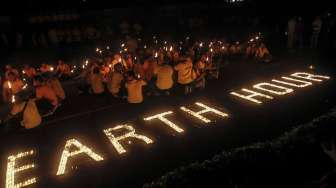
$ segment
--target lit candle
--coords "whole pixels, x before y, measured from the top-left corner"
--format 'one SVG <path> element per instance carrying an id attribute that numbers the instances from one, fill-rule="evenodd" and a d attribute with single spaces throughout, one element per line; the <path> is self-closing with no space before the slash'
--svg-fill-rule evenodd
<path id="1" fill-rule="evenodd" d="M 12 97 L 11 102 L 14 103 L 15 103 L 15 95 L 12 95 Z"/>
<path id="2" fill-rule="evenodd" d="M 10 81 L 8 81 L 8 88 L 11 89 L 12 87 L 12 85 Z"/>
<path id="3" fill-rule="evenodd" d="M 171 45 L 169 50 L 170 52 L 173 51 L 173 47 Z"/>

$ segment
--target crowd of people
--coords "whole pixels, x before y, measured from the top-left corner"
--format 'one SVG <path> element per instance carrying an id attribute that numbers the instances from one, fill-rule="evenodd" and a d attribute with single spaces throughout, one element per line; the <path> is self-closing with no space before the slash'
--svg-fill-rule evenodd
<path id="1" fill-rule="evenodd" d="M 62 84 L 70 80 L 76 81 L 79 93 L 85 93 L 98 96 L 107 94 L 115 98 L 125 99 L 132 104 L 138 104 L 144 102 L 144 96 L 156 96 L 160 95 L 169 96 L 173 90 L 187 96 L 195 90 L 204 89 L 208 80 L 218 79 L 220 69 L 224 62 L 236 58 L 252 59 L 258 62 L 270 62 L 272 57 L 258 33 L 245 43 L 236 42 L 232 43 L 216 40 L 210 42 L 192 41 L 189 36 L 183 41 L 172 43 L 165 41 L 160 45 L 157 38 L 153 36 L 153 42 L 150 46 L 144 45 L 136 40 L 131 40 L 121 44 L 119 52 L 112 51 L 109 46 L 102 48 L 97 48 L 94 56 L 76 64 L 69 64 L 59 59 L 56 66 L 44 63 L 37 67 L 26 65 L 19 67 L 6 66 L 4 74 L 1 78 L 3 100 L 1 106 L 1 121 L 9 129 L 20 124 L 27 129 L 33 128 L 41 124 L 42 118 L 53 114 L 66 98 L 66 93 Z"/>

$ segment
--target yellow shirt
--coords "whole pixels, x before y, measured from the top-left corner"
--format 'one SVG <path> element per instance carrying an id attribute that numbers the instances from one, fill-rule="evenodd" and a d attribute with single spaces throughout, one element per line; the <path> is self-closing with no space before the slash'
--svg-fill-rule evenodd
<path id="1" fill-rule="evenodd" d="M 121 81 L 123 80 L 123 76 L 122 74 L 117 72 L 113 72 L 111 76 L 108 81 L 107 85 L 108 89 L 112 94 L 116 94 L 120 91 L 121 85 Z"/>
<path id="2" fill-rule="evenodd" d="M 91 87 L 93 91 L 94 94 L 100 94 L 104 92 L 105 88 L 104 88 L 102 75 L 98 74 L 92 74 L 90 78 Z"/>
<path id="3" fill-rule="evenodd" d="M 133 80 L 131 81 L 126 83 L 126 85 L 125 85 L 128 91 L 128 102 L 131 103 L 141 103 L 143 100 L 142 88 L 145 84 L 146 86 L 146 82 L 142 80 Z"/>
<path id="4" fill-rule="evenodd" d="M 29 99 L 29 100 L 24 112 L 23 113 L 23 124 L 26 129 L 30 129 L 38 126 L 42 121 L 42 119 L 37 108 L 35 103 L 35 99 Z M 20 104 L 15 104 L 12 109 L 11 114 L 14 115 L 18 114 L 18 113 L 22 112 L 23 109 L 26 103 L 27 102 L 24 102 Z"/>
<path id="5" fill-rule="evenodd" d="M 186 62 L 180 63 L 179 64 L 175 66 L 175 70 L 178 71 L 178 83 L 181 84 L 188 84 L 192 82 L 193 81 L 192 74 L 192 69 L 193 65 L 190 59 L 189 58 Z"/>
<path id="6" fill-rule="evenodd" d="M 155 73 L 157 76 L 156 85 L 159 89 L 163 90 L 170 89 L 173 85 L 173 78 L 172 80 L 173 71 L 172 67 L 168 65 L 162 65 L 164 66 L 160 66 L 155 69 Z"/>
<path id="7" fill-rule="evenodd" d="M 61 83 L 60 82 L 57 78 L 55 78 L 51 79 L 48 83 L 49 85 L 55 93 L 57 97 L 58 97 L 63 100 L 65 99 L 65 93 Z"/>

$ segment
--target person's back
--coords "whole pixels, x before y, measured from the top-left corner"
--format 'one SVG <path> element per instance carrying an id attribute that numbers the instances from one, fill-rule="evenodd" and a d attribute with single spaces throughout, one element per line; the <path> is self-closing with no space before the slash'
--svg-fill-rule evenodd
<path id="1" fill-rule="evenodd" d="M 188 59 L 184 62 L 180 63 L 179 64 L 175 66 L 175 70 L 178 71 L 178 83 L 181 84 L 188 84 L 192 82 L 193 81 L 192 74 L 192 67 L 193 67 L 192 63 L 190 59 Z"/>
<path id="2" fill-rule="evenodd" d="M 41 85 L 37 87 L 36 88 L 36 98 L 39 99 L 46 99 L 51 102 L 51 103 L 53 106 L 57 106 L 58 105 L 58 101 L 57 96 L 53 89 L 47 85 Z"/>
<path id="3" fill-rule="evenodd" d="M 109 78 L 108 85 L 108 89 L 111 93 L 115 95 L 119 93 L 121 87 L 121 83 L 123 79 L 123 75 L 121 73 L 117 72 L 113 72 L 110 79 Z"/>
<path id="4" fill-rule="evenodd" d="M 65 93 L 61 83 L 60 82 L 57 78 L 53 78 L 49 80 L 49 84 L 51 88 L 52 88 L 55 93 L 57 97 L 63 100 L 65 99 Z"/>
<path id="5" fill-rule="evenodd" d="M 156 85 L 159 89 L 164 90 L 170 89 L 173 85 L 173 77 L 172 79 L 173 74 L 173 70 L 171 66 L 169 65 L 162 65 L 157 68 L 156 71 L 155 70 L 157 76 Z"/>
<path id="6" fill-rule="evenodd" d="M 128 102 L 131 103 L 142 103 L 143 101 L 142 87 L 147 84 L 146 83 L 146 82 L 142 80 L 138 80 L 134 79 L 132 80 L 127 82 L 125 86 L 127 88 L 128 94 Z"/>
<path id="7" fill-rule="evenodd" d="M 104 88 L 102 75 L 101 75 L 98 73 L 93 73 L 92 75 L 91 73 L 90 81 L 92 90 L 94 94 L 100 94 L 104 92 Z"/>

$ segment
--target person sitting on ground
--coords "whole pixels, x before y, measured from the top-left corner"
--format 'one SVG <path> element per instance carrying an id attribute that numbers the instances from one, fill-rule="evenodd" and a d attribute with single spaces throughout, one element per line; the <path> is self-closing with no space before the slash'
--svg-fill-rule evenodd
<path id="1" fill-rule="evenodd" d="M 92 74 L 90 76 L 90 81 L 91 89 L 94 95 L 95 94 L 100 94 L 104 93 L 105 90 L 103 82 L 103 76 L 101 75 L 99 67 L 95 67 L 93 70 Z"/>
<path id="2" fill-rule="evenodd" d="M 196 75 L 194 87 L 197 88 L 204 89 L 205 87 L 205 83 L 206 67 L 206 56 L 203 55 L 200 60 L 196 63 L 195 67 L 195 71 Z"/>
<path id="3" fill-rule="evenodd" d="M 115 97 L 120 97 L 120 94 L 121 84 L 124 78 L 123 77 L 122 70 L 122 66 L 121 64 L 117 64 L 116 66 L 115 64 L 115 68 L 114 72 L 110 72 L 107 83 L 107 87 L 110 93 Z"/>
<path id="4" fill-rule="evenodd" d="M 143 65 L 144 75 L 144 79 L 148 85 L 148 90 L 147 94 L 148 96 L 155 92 L 155 78 L 154 71 L 157 66 L 157 59 L 155 58 L 147 58 L 144 63 Z"/>
<path id="5" fill-rule="evenodd" d="M 173 68 L 178 72 L 178 84 L 183 87 L 184 87 L 184 94 L 186 95 L 190 93 L 191 93 L 191 85 L 194 79 L 193 76 L 193 66 L 192 61 L 190 57 L 185 57 L 187 58 L 182 59 L 182 61 Z"/>
<path id="6" fill-rule="evenodd" d="M 29 79 L 34 79 L 32 78 L 36 76 L 36 72 L 35 68 L 32 67 L 26 64 L 25 66 L 24 64 L 23 72 L 24 76 Z"/>
<path id="7" fill-rule="evenodd" d="M 5 73 L 5 79 L 9 80 L 8 79 L 9 73 L 14 73 L 16 77 L 19 77 L 19 71 L 11 66 L 12 65 L 6 65 L 5 70 L 6 68 Z"/>
<path id="8" fill-rule="evenodd" d="M 128 98 L 127 96 L 128 103 L 136 104 L 144 102 L 143 101 L 143 93 L 142 89 L 146 84 L 146 83 L 143 79 L 139 78 L 137 79 L 135 74 L 132 72 L 128 72 L 127 77 L 127 81 L 125 84 L 125 88 L 127 89 L 128 93 Z"/>
<path id="9" fill-rule="evenodd" d="M 272 57 L 269 51 L 264 43 L 261 43 L 259 47 L 257 49 L 255 55 L 256 60 L 260 62 L 264 62 L 267 63 L 271 61 L 272 59 Z"/>
<path id="10" fill-rule="evenodd" d="M 4 102 L 6 102 L 10 103 L 12 99 L 12 96 L 22 91 L 24 84 L 18 77 L 15 72 L 9 72 L 7 78 L 8 76 L 7 82 L 6 80 L 3 84 L 3 91 L 2 89 L 3 98 Z"/>
<path id="11" fill-rule="evenodd" d="M 172 67 L 167 62 L 162 62 L 160 65 L 155 68 L 154 73 L 156 76 L 157 77 L 156 82 L 156 86 L 158 90 L 162 93 L 165 93 L 165 95 L 169 95 L 170 94 L 169 90 L 172 88 L 173 84 L 173 75 L 174 71 Z"/>
<path id="12" fill-rule="evenodd" d="M 59 102 L 65 100 L 66 96 L 63 88 L 61 83 L 58 78 L 54 76 L 50 76 L 50 77 L 47 82 L 47 83 L 49 86 L 55 93 L 59 101 Z"/>
<path id="13" fill-rule="evenodd" d="M 70 77 L 71 73 L 71 69 L 69 65 L 63 62 L 65 61 L 62 60 L 58 60 L 58 64 L 56 70 L 58 77 L 62 79 L 68 79 Z"/>
<path id="14" fill-rule="evenodd" d="M 37 102 L 41 105 L 38 105 L 40 110 L 44 116 L 51 115 L 57 109 L 59 102 L 58 104 L 58 99 L 56 94 L 52 88 L 44 82 L 43 78 L 40 76 L 36 76 L 35 78 L 34 76 L 34 81 L 33 83 L 35 87 L 35 91 Z"/>
<path id="15" fill-rule="evenodd" d="M 10 114 L 16 118 L 20 121 L 21 121 L 21 125 L 27 129 L 35 128 L 36 127 L 41 124 L 42 120 L 41 116 L 37 107 L 35 103 L 35 98 L 31 96 L 32 97 L 23 97 L 22 95 L 18 95 L 15 102 L 12 107 Z"/>

